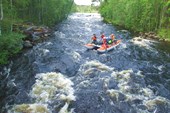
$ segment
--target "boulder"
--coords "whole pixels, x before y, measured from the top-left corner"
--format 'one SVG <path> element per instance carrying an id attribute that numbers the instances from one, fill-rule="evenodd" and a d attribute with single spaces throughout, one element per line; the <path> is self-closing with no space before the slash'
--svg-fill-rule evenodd
<path id="1" fill-rule="evenodd" d="M 26 42 L 25 40 L 23 44 L 24 48 L 29 48 L 33 47 L 32 41 L 31 43 L 29 40 L 26 40 Z"/>

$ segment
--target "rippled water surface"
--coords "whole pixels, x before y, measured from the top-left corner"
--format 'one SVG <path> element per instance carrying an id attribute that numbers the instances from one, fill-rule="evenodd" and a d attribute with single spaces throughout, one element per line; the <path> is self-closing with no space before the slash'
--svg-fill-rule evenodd
<path id="1" fill-rule="evenodd" d="M 170 55 L 169 51 L 165 51 L 164 43 L 146 39 L 142 39 L 139 37 L 131 37 L 129 31 L 119 30 L 119 31 L 111 25 L 103 23 L 99 14 L 88 14 L 74 13 L 68 17 L 68 19 L 56 26 L 56 29 L 52 37 L 47 41 L 39 44 L 32 49 L 26 52 L 18 58 L 6 68 L 1 71 L 1 87 L 0 95 L 1 103 L 0 101 L 1 112 L 16 113 L 68 113 L 66 112 L 75 113 L 170 113 Z M 98 40 L 100 40 L 100 32 L 104 32 L 107 37 L 112 33 L 116 34 L 116 39 L 120 39 L 122 40 L 121 44 L 112 50 L 102 54 L 97 52 L 96 50 L 87 50 L 83 45 L 90 42 L 91 37 L 94 33 L 98 36 Z"/>

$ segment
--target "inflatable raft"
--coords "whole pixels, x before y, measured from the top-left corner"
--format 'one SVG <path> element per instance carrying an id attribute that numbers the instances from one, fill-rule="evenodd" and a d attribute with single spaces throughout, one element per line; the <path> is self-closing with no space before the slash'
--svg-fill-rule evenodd
<path id="1" fill-rule="evenodd" d="M 97 45 L 92 43 L 89 43 L 84 45 L 87 49 L 97 49 L 101 47 L 101 45 Z"/>
<path id="2" fill-rule="evenodd" d="M 121 43 L 121 40 L 118 40 L 114 42 L 106 47 L 102 45 L 101 47 L 97 49 L 98 52 L 103 53 L 107 51 L 109 51 L 113 49 Z"/>

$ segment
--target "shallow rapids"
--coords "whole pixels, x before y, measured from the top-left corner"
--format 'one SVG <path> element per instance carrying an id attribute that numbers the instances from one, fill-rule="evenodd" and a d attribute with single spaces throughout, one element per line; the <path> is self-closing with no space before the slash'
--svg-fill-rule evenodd
<path id="1" fill-rule="evenodd" d="M 164 43 L 147 39 L 143 39 L 139 37 L 131 37 L 130 32 L 123 30 L 117 29 L 111 25 L 103 22 L 101 16 L 98 14 L 93 13 L 89 14 L 75 13 L 71 15 L 64 21 L 55 27 L 55 31 L 52 37 L 47 41 L 34 46 L 33 49 L 27 51 L 5 68 L 1 69 L 0 78 L 1 76 L 0 99 L 1 99 L 0 106 L 0 112 L 5 113 L 53 113 L 170 113 L 170 52 L 160 49 L 163 44 Z M 102 54 L 97 52 L 96 50 L 87 50 L 83 44 L 89 43 L 93 34 L 95 33 L 100 41 L 100 32 L 104 32 L 107 37 L 114 32 L 116 39 L 122 39 L 121 44 L 112 50 Z"/>

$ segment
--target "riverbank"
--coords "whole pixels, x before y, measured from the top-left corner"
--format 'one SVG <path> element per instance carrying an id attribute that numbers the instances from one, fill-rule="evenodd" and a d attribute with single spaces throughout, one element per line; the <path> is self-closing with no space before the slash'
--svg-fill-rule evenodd
<path id="1" fill-rule="evenodd" d="M 14 58 L 12 57 L 18 56 L 18 54 L 22 53 L 22 51 L 26 50 L 30 48 L 31 48 L 39 43 L 44 41 L 48 39 L 51 36 L 52 32 L 52 28 L 50 28 L 47 26 L 41 26 L 35 25 L 32 23 L 20 23 L 18 24 L 14 24 L 12 27 L 12 32 L 6 33 L 0 36 L 1 40 L 0 45 L 1 46 L 0 50 L 0 65 L 8 64 L 11 61 L 9 60 Z"/>
<path id="2" fill-rule="evenodd" d="M 109 23 L 113 25 L 114 26 L 115 26 L 118 31 L 123 29 L 125 31 L 129 31 L 130 32 L 132 37 L 140 37 L 145 39 L 149 39 L 156 40 L 162 42 L 170 43 L 170 40 L 168 38 L 164 38 L 160 37 L 157 33 L 151 31 L 149 32 L 140 32 L 129 29 L 125 28 L 127 27 L 116 25 L 114 25 L 111 23 Z M 103 21 L 107 23 L 109 22 L 105 21 Z"/>
<path id="3" fill-rule="evenodd" d="M 21 33 L 26 36 L 23 39 L 23 49 L 28 48 L 30 48 L 34 46 L 35 44 L 36 46 L 36 43 L 40 42 L 46 39 L 47 38 L 51 35 L 51 30 L 52 32 L 51 28 L 50 28 L 47 26 L 39 26 L 35 25 L 32 23 L 20 23 L 22 24 L 17 24 L 13 25 L 13 31 L 16 32 Z"/>

